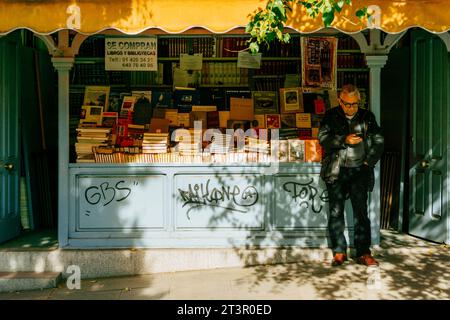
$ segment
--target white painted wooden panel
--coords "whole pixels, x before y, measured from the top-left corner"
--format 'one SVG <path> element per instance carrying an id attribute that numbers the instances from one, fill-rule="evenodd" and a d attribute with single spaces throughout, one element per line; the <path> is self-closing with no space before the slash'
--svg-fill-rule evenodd
<path id="1" fill-rule="evenodd" d="M 133 176 L 128 175 L 126 176 L 79 176 L 78 181 L 78 188 L 79 192 L 78 197 L 77 224 L 78 230 L 97 229 L 126 229 L 151 228 L 164 229 L 164 210 L 165 200 L 164 195 L 165 175 Z"/>

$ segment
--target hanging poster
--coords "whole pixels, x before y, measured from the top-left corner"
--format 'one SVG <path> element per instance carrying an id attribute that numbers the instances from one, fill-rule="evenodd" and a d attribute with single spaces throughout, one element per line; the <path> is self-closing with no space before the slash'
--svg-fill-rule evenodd
<path id="1" fill-rule="evenodd" d="M 336 89 L 336 80 L 337 76 L 336 72 L 337 52 L 337 39 L 333 37 L 304 37 L 302 40 L 302 79 L 303 87 L 318 87 L 323 88 Z"/>
<path id="2" fill-rule="evenodd" d="M 145 38 L 105 38 L 105 70 L 110 71 L 157 71 L 158 64 L 157 61 L 157 37 L 147 37 Z"/>

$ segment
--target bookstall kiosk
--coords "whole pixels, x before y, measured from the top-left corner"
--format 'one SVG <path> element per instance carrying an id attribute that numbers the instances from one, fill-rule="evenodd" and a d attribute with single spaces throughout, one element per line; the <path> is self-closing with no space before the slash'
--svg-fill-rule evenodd
<path id="1" fill-rule="evenodd" d="M 58 237 L 60 246 L 72 248 L 142 247 L 229 247 L 249 245 L 272 246 L 296 245 L 307 246 L 327 245 L 326 223 L 327 205 L 323 184 L 319 181 L 320 163 L 265 161 L 254 163 L 234 159 L 231 163 L 210 162 L 182 163 L 171 161 L 144 163 L 69 163 L 69 111 L 70 73 L 81 45 L 89 35 L 109 28 L 109 34 L 130 34 L 149 35 L 169 33 L 187 34 L 210 33 L 239 33 L 236 28 L 246 25 L 248 14 L 260 5 L 259 1 L 229 1 L 217 2 L 209 1 L 162 1 L 157 5 L 144 2 L 135 7 L 126 1 L 100 5 L 88 1 L 68 6 L 62 0 L 46 4 L 7 4 L 8 8 L 17 12 L 15 24 L 32 28 L 45 43 L 53 56 L 52 61 L 58 73 L 59 139 L 59 216 Z M 380 71 L 387 59 L 387 53 L 408 27 L 415 24 L 409 13 L 403 23 L 378 21 L 368 33 L 370 41 L 361 32 L 352 35 L 365 56 L 370 75 L 368 104 L 379 120 Z M 373 244 L 379 244 L 379 181 L 377 181 L 370 205 Z M 307 23 L 305 16 L 295 9 L 288 24 L 294 32 L 306 33 L 320 30 L 319 23 Z M 338 19 L 335 28 L 347 32 L 358 32 L 366 27 Z M 68 30 L 58 31 L 57 41 L 46 34 L 65 27 L 78 31 L 72 38 Z M 449 26 L 439 25 L 439 19 L 434 19 L 430 28 L 442 33 Z M 11 22 L 2 20 L 0 24 L 1 32 L 12 30 Z M 388 11 L 387 1 L 378 1 L 378 10 Z M 24 5 L 34 9 L 32 18 L 22 11 Z M 380 29 L 394 33 L 382 40 Z M 104 13 L 99 20 L 97 6 L 101 6 Z M 44 19 L 48 14 L 57 15 L 59 19 Z M 321 30 L 322 35 L 333 34 L 334 30 Z M 433 16 L 442 14 L 440 10 L 435 10 Z M 361 1 L 354 1 L 355 8 Z"/>

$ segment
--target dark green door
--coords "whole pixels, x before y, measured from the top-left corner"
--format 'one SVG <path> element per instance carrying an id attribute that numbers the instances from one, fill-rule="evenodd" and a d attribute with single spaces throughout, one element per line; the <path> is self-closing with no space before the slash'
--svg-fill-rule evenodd
<path id="1" fill-rule="evenodd" d="M 20 84 L 19 79 L 18 46 L 13 42 L 9 42 L 8 37 L 0 38 L 0 242 L 4 242 L 18 235 L 20 231 L 19 194 L 19 135 L 18 124 L 19 102 L 19 92 Z"/>
<path id="2" fill-rule="evenodd" d="M 447 151 L 448 139 L 448 111 L 449 105 L 448 88 L 449 84 L 448 55 L 445 45 L 441 39 L 422 30 L 413 30 L 412 35 L 412 79 L 411 154 L 410 180 L 411 184 L 410 198 L 409 233 L 432 241 L 443 242 L 447 241 L 448 231 L 447 221 L 448 217 L 447 194 L 448 187 L 448 155 Z"/>

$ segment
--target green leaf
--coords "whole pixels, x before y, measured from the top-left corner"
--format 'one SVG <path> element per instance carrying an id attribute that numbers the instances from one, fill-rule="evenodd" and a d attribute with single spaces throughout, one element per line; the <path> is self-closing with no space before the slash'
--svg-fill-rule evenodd
<path id="1" fill-rule="evenodd" d="M 252 42 L 251 44 L 250 42 L 249 48 L 252 53 L 257 53 L 259 50 L 259 46 L 256 42 Z"/>
<path id="2" fill-rule="evenodd" d="M 253 22 L 249 22 L 246 27 L 245 32 L 248 33 L 252 30 L 254 26 Z"/>
<path id="3" fill-rule="evenodd" d="M 325 26 L 328 27 L 330 26 L 334 19 L 334 9 L 322 13 L 322 19 L 324 23 Z"/>
<path id="4" fill-rule="evenodd" d="M 341 12 L 344 5 L 344 0 L 339 0 L 335 3 L 333 3 L 334 9 L 339 13 Z"/>
<path id="5" fill-rule="evenodd" d="M 283 36 L 283 42 L 288 43 L 290 39 L 290 35 L 289 33 L 285 33 Z"/>
<path id="6" fill-rule="evenodd" d="M 276 33 L 274 31 L 270 31 L 272 32 L 267 33 L 266 37 L 266 41 L 269 42 L 273 41 L 276 37 Z"/>
<path id="7" fill-rule="evenodd" d="M 281 2 L 279 2 L 275 4 L 272 10 L 275 15 L 279 20 L 286 21 L 286 14 L 285 9 Z"/>
<path id="8" fill-rule="evenodd" d="M 262 12 L 258 12 L 258 14 L 257 12 L 253 18 L 253 22 L 255 23 L 261 20 L 262 19 L 261 16 Z"/>
<path id="9" fill-rule="evenodd" d="M 362 8 L 364 9 L 360 9 L 356 11 L 356 16 L 361 19 L 362 18 L 365 16 L 366 16 L 367 12 L 367 8 Z"/>

